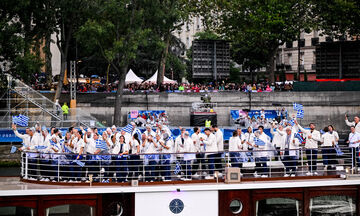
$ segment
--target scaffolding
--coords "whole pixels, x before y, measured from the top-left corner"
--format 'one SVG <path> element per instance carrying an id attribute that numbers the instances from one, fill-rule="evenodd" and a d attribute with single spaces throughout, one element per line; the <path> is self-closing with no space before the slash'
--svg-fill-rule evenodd
<path id="1" fill-rule="evenodd" d="M 15 78 L 10 75 L 6 75 L 8 83 L 8 89 L 0 99 L 0 128 L 11 128 L 12 120 L 12 116 L 21 114 L 30 117 L 29 125 L 32 126 L 36 123 L 49 127 L 51 126 L 58 127 L 83 126 L 87 127 L 92 126 L 96 126 L 97 122 L 96 118 L 78 108 L 70 109 L 69 112 L 68 117 L 65 121 L 61 107 L 59 103 L 55 103 L 20 80 Z"/>

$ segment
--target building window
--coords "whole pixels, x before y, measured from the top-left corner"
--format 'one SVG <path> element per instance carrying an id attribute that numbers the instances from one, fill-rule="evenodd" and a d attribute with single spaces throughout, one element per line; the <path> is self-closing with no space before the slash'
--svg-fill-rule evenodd
<path id="1" fill-rule="evenodd" d="M 300 39 L 298 42 L 298 46 L 303 47 L 305 47 L 305 39 Z"/>
<path id="2" fill-rule="evenodd" d="M 186 31 L 190 31 L 190 27 L 188 21 L 186 24 Z"/>
<path id="3" fill-rule="evenodd" d="M 196 24 L 197 22 L 196 29 L 199 30 L 200 30 L 200 20 L 198 16 L 196 19 L 197 20 Z"/>
<path id="4" fill-rule="evenodd" d="M 290 53 L 288 53 L 288 65 L 292 65 L 292 54 Z"/>
<path id="5" fill-rule="evenodd" d="M 293 46 L 293 42 L 286 42 L 286 48 L 292 48 Z"/>
<path id="6" fill-rule="evenodd" d="M 190 43 L 189 37 L 186 37 L 186 47 L 189 47 Z"/>

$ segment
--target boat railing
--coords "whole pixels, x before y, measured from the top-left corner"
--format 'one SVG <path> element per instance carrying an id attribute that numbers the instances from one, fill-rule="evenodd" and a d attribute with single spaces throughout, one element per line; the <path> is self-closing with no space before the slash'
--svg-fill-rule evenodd
<path id="1" fill-rule="evenodd" d="M 137 180 L 141 182 L 147 182 L 190 181 L 224 179 L 226 167 L 239 167 L 242 179 L 266 179 L 314 176 L 338 176 L 356 172 L 356 168 L 360 165 L 358 148 L 328 148 L 310 149 L 300 148 L 298 149 L 290 149 L 235 151 L 196 153 L 192 152 L 184 153 L 164 153 L 120 155 L 108 154 L 85 154 L 87 155 L 30 152 L 22 152 L 21 157 L 21 178 L 25 180 L 48 182 L 80 183 L 85 182 L 116 183 Z"/>

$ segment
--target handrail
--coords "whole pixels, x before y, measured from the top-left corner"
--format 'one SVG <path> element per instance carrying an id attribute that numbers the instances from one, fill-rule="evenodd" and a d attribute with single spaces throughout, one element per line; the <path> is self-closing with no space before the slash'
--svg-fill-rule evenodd
<path id="1" fill-rule="evenodd" d="M 131 154 L 122 156 L 111 154 L 85 154 L 80 156 L 77 154 L 25 152 L 21 155 L 21 178 L 36 181 L 71 182 L 87 182 L 91 181 L 107 183 L 112 182 L 124 182 L 132 180 L 147 181 L 173 181 L 182 180 L 187 181 L 192 180 L 222 178 L 226 167 L 236 167 L 240 168 L 243 178 L 250 178 L 287 177 L 317 175 L 322 176 L 330 173 L 338 175 L 346 174 L 346 172 L 356 172 L 355 168 L 360 164 L 358 149 L 348 148 L 341 148 L 341 155 L 332 148 L 306 149 L 305 148 L 285 150 L 281 156 L 278 150 L 231 151 L 217 152 L 199 152 L 163 153 L 147 153 Z"/>

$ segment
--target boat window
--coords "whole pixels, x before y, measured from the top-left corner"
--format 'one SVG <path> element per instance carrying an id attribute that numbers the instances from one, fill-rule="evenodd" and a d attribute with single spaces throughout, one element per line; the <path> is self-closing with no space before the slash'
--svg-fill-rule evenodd
<path id="1" fill-rule="evenodd" d="M 31 208 L 27 207 L 15 206 L 10 206 L 6 207 L 0 207 L 0 216 L 36 216 L 36 209 Z"/>
<path id="2" fill-rule="evenodd" d="M 267 215 L 278 216 L 286 215 L 299 216 L 300 214 L 301 204 L 298 200 L 289 198 L 270 198 L 268 199 L 260 200 L 256 202 L 256 215 L 259 216 L 269 216 Z"/>
<path id="3" fill-rule="evenodd" d="M 95 210 L 93 207 L 86 205 L 69 204 L 67 205 L 54 206 L 46 209 L 46 216 L 95 216 Z"/>
<path id="4" fill-rule="evenodd" d="M 332 216 L 339 215 L 339 212 L 341 212 L 341 215 L 350 216 L 356 215 L 356 205 L 355 201 L 352 197 L 348 196 L 340 195 L 331 195 L 327 196 L 321 196 L 315 197 L 310 199 L 310 215 L 312 216 L 316 216 L 323 215 Z"/>
<path id="5" fill-rule="evenodd" d="M 242 212 L 243 206 L 242 202 L 238 200 L 234 199 L 236 200 L 232 200 L 229 206 L 230 210 L 233 214 L 238 214 Z"/>

